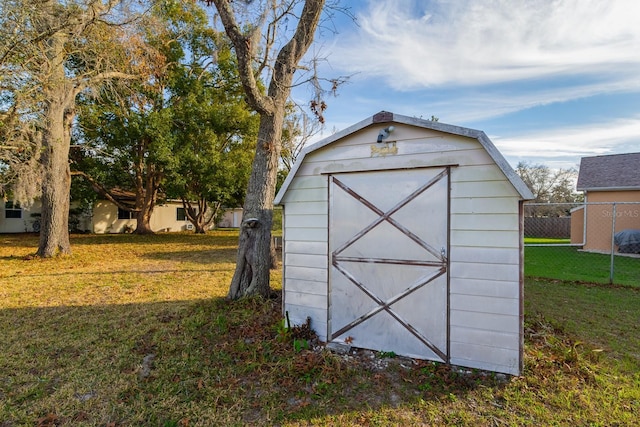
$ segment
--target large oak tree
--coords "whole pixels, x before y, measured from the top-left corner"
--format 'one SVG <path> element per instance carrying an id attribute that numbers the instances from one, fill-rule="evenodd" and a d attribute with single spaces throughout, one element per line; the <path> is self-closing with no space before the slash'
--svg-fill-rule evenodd
<path id="1" fill-rule="evenodd" d="M 325 0 L 311 0 L 299 1 L 295 0 L 264 2 L 265 9 L 256 13 L 257 18 L 251 22 L 241 22 L 240 17 L 252 14 L 241 14 L 237 8 L 252 8 L 251 2 L 234 2 L 230 0 L 207 0 L 207 3 L 214 3 L 223 26 L 232 43 L 237 57 L 240 77 L 249 105 L 261 115 L 255 153 L 244 205 L 243 221 L 240 235 L 236 267 L 228 295 L 232 300 L 251 295 L 269 296 L 269 273 L 271 262 L 271 231 L 273 216 L 273 203 L 277 179 L 278 166 L 282 147 L 281 141 L 287 102 L 291 92 L 294 75 L 299 68 L 301 61 L 311 45 L 325 4 Z M 298 19 L 294 30 L 289 34 L 278 34 L 279 28 L 284 33 L 283 26 Z M 268 75 L 266 94 L 257 82 L 265 71 Z M 271 51 L 276 48 L 275 41 L 286 37 L 276 53 Z"/>
<path id="2" fill-rule="evenodd" d="M 0 84 L 5 112 L 11 119 L 8 145 L 12 145 L 14 152 L 30 152 L 34 161 L 32 170 L 23 169 L 19 175 L 19 187 L 15 193 L 25 199 L 31 199 L 39 193 L 32 188 L 39 184 L 42 207 L 40 240 L 37 255 L 45 257 L 71 253 L 68 228 L 68 218 L 71 177 L 69 165 L 71 130 L 76 114 L 76 99 L 81 92 L 98 88 L 109 81 L 119 78 L 133 78 L 132 74 L 124 73 L 122 65 L 126 63 L 126 39 L 125 26 L 114 25 L 117 18 L 113 12 L 121 0 L 80 0 L 70 1 L 48 0 L 8 0 L 3 3 L 0 33 L 4 39 L 0 52 Z M 125 9 L 119 9 L 118 14 L 123 13 Z M 19 200 L 28 203 L 32 200 Z"/>
<path id="3" fill-rule="evenodd" d="M 237 67 L 224 34 L 209 28 L 207 16 L 199 3 L 170 0 L 156 1 L 145 18 L 140 20 L 138 33 L 146 46 L 157 53 L 158 60 L 149 64 L 148 78 L 134 83 L 118 92 L 109 91 L 98 99 L 89 99 L 84 103 L 80 120 L 83 150 L 78 163 L 78 172 L 88 179 L 101 196 L 134 214 L 137 223 L 134 234 L 151 234 L 150 218 L 157 202 L 166 197 L 183 200 L 186 216 L 195 224 L 196 232 L 203 232 L 215 217 L 215 211 L 223 204 L 235 204 L 239 197 L 239 186 L 245 187 L 248 175 L 247 156 L 253 145 L 246 146 L 246 135 L 256 133 L 257 117 L 247 106 L 237 73 Z M 121 200 L 113 189 L 123 189 L 136 200 Z"/>

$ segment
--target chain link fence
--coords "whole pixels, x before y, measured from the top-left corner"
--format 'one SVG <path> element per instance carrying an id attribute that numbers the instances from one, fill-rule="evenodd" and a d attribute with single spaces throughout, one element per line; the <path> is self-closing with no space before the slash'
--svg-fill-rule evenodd
<path id="1" fill-rule="evenodd" d="M 640 202 L 591 202 L 589 203 L 526 203 L 524 208 L 525 276 L 574 281 L 627 285 L 640 287 Z"/>

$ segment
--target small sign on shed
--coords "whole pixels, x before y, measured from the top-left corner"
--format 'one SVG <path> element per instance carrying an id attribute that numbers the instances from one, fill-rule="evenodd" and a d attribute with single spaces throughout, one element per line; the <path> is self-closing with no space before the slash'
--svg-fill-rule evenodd
<path id="1" fill-rule="evenodd" d="M 304 149 L 274 201 L 283 206 L 283 277 L 284 309 L 293 323 L 302 324 L 308 317 L 321 340 L 381 351 L 392 351 L 400 355 L 517 375 L 522 371 L 523 335 L 522 289 L 523 281 L 523 202 L 534 196 L 483 132 L 422 119 L 381 112 Z"/>

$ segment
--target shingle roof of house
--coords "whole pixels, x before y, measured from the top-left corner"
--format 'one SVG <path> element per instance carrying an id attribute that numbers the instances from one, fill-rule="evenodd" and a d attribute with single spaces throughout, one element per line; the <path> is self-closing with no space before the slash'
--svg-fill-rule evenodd
<path id="1" fill-rule="evenodd" d="M 583 191 L 586 190 L 613 190 L 640 189 L 640 152 L 633 153 L 587 157 L 582 158 L 581 160 L 577 184 L 577 190 Z"/>

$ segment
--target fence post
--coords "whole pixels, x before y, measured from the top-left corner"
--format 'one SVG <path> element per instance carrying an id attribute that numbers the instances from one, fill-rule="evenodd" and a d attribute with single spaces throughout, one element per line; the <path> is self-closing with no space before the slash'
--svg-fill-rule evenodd
<path id="1" fill-rule="evenodd" d="M 616 214 L 616 203 L 613 201 L 612 216 L 611 242 L 611 253 L 610 266 L 610 270 L 609 285 L 613 284 L 614 276 L 614 266 L 615 236 Z"/>

